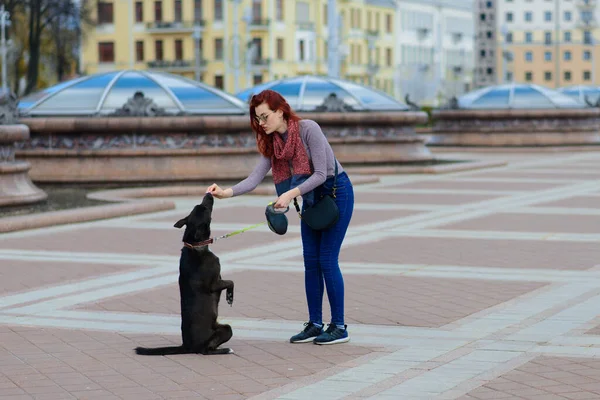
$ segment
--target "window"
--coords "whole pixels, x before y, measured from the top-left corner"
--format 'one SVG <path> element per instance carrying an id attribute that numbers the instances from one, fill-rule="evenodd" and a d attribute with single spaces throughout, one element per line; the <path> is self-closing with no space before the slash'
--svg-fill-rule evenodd
<path id="1" fill-rule="evenodd" d="M 203 20 L 203 13 L 202 4 L 202 0 L 194 0 L 194 20 L 195 22 L 199 22 Z"/>
<path id="2" fill-rule="evenodd" d="M 571 61 L 572 57 L 571 51 L 564 51 L 563 56 L 564 61 Z"/>
<path id="3" fill-rule="evenodd" d="M 571 36 L 571 32 L 570 31 L 566 31 L 565 33 L 564 31 L 564 42 L 568 43 L 571 42 L 572 38 Z"/>
<path id="4" fill-rule="evenodd" d="M 284 0 L 276 0 L 276 20 L 279 21 L 283 21 L 284 19 Z"/>
<path id="5" fill-rule="evenodd" d="M 513 41 L 513 36 L 512 32 L 508 32 L 505 37 L 506 42 L 508 43 L 512 43 Z"/>
<path id="6" fill-rule="evenodd" d="M 569 71 L 565 71 L 564 74 L 564 80 L 566 81 L 570 81 L 571 79 L 571 72 Z"/>
<path id="7" fill-rule="evenodd" d="M 493 2 L 491 1 L 487 1 L 486 4 L 487 8 L 492 8 L 493 6 Z"/>
<path id="8" fill-rule="evenodd" d="M 525 35 L 525 43 L 532 43 L 533 39 L 532 41 L 532 33 L 530 32 L 526 32 Z"/>
<path id="9" fill-rule="evenodd" d="M 262 75 L 254 75 L 253 78 L 253 83 L 254 85 L 258 85 L 262 83 L 263 82 L 263 78 Z"/>
<path id="10" fill-rule="evenodd" d="M 181 22 L 182 20 L 182 4 L 181 0 L 174 0 L 174 21 L 177 22 Z"/>
<path id="11" fill-rule="evenodd" d="M 97 6 L 98 16 L 98 24 L 113 24 L 113 3 L 103 2 L 98 2 Z"/>
<path id="12" fill-rule="evenodd" d="M 223 60 L 223 39 L 221 38 L 216 38 L 214 44 L 215 42 L 215 59 L 218 60 Z"/>
<path id="13" fill-rule="evenodd" d="M 252 20 L 260 24 L 262 19 L 262 1 L 260 0 L 253 0 L 252 3 Z"/>
<path id="14" fill-rule="evenodd" d="M 487 31 L 486 33 L 486 37 L 489 39 L 490 39 L 494 36 L 493 35 L 492 31 Z"/>
<path id="15" fill-rule="evenodd" d="M 591 31 L 586 30 L 585 32 L 584 30 L 584 44 L 592 44 L 593 40 L 592 36 Z"/>
<path id="16" fill-rule="evenodd" d="M 278 60 L 282 60 L 285 58 L 284 47 L 284 39 L 282 38 L 278 38 L 277 41 L 277 58 Z"/>
<path id="17" fill-rule="evenodd" d="M 552 44 L 552 32 L 548 31 L 544 33 L 544 43 L 547 45 Z"/>
<path id="18" fill-rule="evenodd" d="M 526 22 L 531 22 L 532 20 L 532 12 L 528 11 L 526 11 L 524 15 L 524 18 Z"/>
<path id="19" fill-rule="evenodd" d="M 492 75 L 494 71 L 493 68 L 489 67 L 486 71 L 488 75 Z"/>
<path id="20" fill-rule="evenodd" d="M 298 43 L 298 57 L 299 61 L 305 61 L 306 59 L 305 41 L 303 40 L 299 40 Z"/>
<path id="21" fill-rule="evenodd" d="M 564 21 L 571 21 L 572 19 L 572 15 L 571 11 L 565 11 L 564 14 Z"/>
<path id="22" fill-rule="evenodd" d="M 525 54 L 525 61 L 530 62 L 534 61 L 533 60 L 533 53 L 531 51 L 527 51 Z"/>
<path id="23" fill-rule="evenodd" d="M 547 51 L 545 52 L 544 53 L 544 60 L 547 61 L 552 61 L 552 52 L 548 51 Z"/>
<path id="24" fill-rule="evenodd" d="M 386 14 L 386 32 L 388 33 L 392 33 L 393 31 L 393 24 L 392 15 L 390 14 Z"/>
<path id="25" fill-rule="evenodd" d="M 142 23 L 143 21 L 143 3 L 140 1 L 136 1 L 135 6 L 135 22 L 138 23 Z"/>
<path id="26" fill-rule="evenodd" d="M 162 20 L 162 1 L 155 1 L 154 6 L 154 20 L 157 22 L 161 22 Z"/>
<path id="27" fill-rule="evenodd" d="M 387 67 L 392 66 L 392 50 L 391 48 L 387 48 L 386 51 L 386 65 L 389 66 Z"/>
<path id="28" fill-rule="evenodd" d="M 183 40 L 179 39 L 176 39 L 175 42 L 175 60 L 183 60 Z"/>
<path id="29" fill-rule="evenodd" d="M 544 14 L 544 20 L 547 22 L 551 22 L 552 20 L 552 12 L 548 11 L 547 10 Z"/>
<path id="30" fill-rule="evenodd" d="M 506 74 L 506 78 L 508 82 L 512 82 L 513 80 L 513 75 L 512 71 L 508 71 Z"/>
<path id="31" fill-rule="evenodd" d="M 214 19 L 218 21 L 223 21 L 223 0 L 214 0 Z M 221 75 L 221 79 L 222 81 L 222 77 Z"/>
<path id="32" fill-rule="evenodd" d="M 255 56 L 254 60 L 258 61 L 262 60 L 263 57 L 262 52 L 262 39 L 260 38 L 253 38 L 252 41 L 253 46 L 255 50 L 254 56 Z"/>
<path id="33" fill-rule="evenodd" d="M 513 13 L 511 12 L 507 12 L 505 16 L 506 22 L 512 22 L 513 20 Z"/>
<path id="34" fill-rule="evenodd" d="M 101 42 L 99 43 L 98 44 L 98 48 L 99 56 L 98 58 L 100 63 L 112 63 L 115 61 L 114 58 L 114 43 L 112 42 Z"/>
<path id="35" fill-rule="evenodd" d="M 583 80 L 586 81 L 590 81 L 591 79 L 591 72 L 589 71 L 583 71 Z"/>
<path id="36" fill-rule="evenodd" d="M 136 61 L 139 62 L 143 62 L 144 60 L 144 45 L 143 41 L 136 41 Z"/>
<path id="37" fill-rule="evenodd" d="M 525 72 L 525 80 L 529 82 L 533 80 L 533 73 L 531 72 Z"/>
<path id="38" fill-rule="evenodd" d="M 583 60 L 586 61 L 590 61 L 591 59 L 591 51 L 586 50 L 586 51 L 583 52 Z"/>
<path id="39" fill-rule="evenodd" d="M 328 7 L 326 3 L 323 8 L 323 24 L 326 25 L 327 25 L 328 13 Z"/>
<path id="40" fill-rule="evenodd" d="M 589 11 L 581 11 L 580 16 L 582 22 L 586 24 L 590 24 L 593 20 L 594 19 L 594 15 L 593 12 Z"/>
<path id="41" fill-rule="evenodd" d="M 552 79 L 552 72 L 548 71 L 547 70 L 544 74 L 544 80 L 547 81 L 551 81 Z"/>
<path id="42" fill-rule="evenodd" d="M 215 75 L 215 87 L 220 89 L 223 90 L 224 88 L 224 79 L 222 75 Z"/>
<path id="43" fill-rule="evenodd" d="M 155 43 L 155 60 L 160 61 L 164 60 L 163 59 L 163 41 L 161 40 L 156 40 Z"/>

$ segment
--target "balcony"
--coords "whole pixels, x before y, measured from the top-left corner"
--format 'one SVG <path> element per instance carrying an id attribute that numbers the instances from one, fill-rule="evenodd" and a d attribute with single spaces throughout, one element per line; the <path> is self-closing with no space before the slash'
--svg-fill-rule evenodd
<path id="1" fill-rule="evenodd" d="M 197 28 L 203 29 L 205 25 L 205 20 L 200 20 L 198 21 L 181 21 L 177 22 L 173 21 L 169 22 L 163 21 L 158 21 L 150 22 L 146 24 L 146 28 L 149 33 L 176 33 L 187 32 L 191 33 Z"/>
<path id="2" fill-rule="evenodd" d="M 313 22 L 307 21 L 296 21 L 297 30 L 302 31 L 309 31 L 314 32 L 315 30 L 315 26 Z"/>
<path id="3" fill-rule="evenodd" d="M 380 69 L 380 67 L 379 65 L 372 62 L 369 62 L 366 66 L 366 70 L 367 74 L 372 76 L 378 73 Z"/>
<path id="4" fill-rule="evenodd" d="M 253 18 L 249 21 L 248 26 L 251 31 L 262 30 L 267 30 L 270 24 L 270 19 L 254 18 Z"/>
<path id="5" fill-rule="evenodd" d="M 256 70 L 256 69 L 260 69 L 260 70 L 268 68 L 271 62 L 271 60 L 267 58 L 255 58 L 251 60 L 251 67 Z"/>
<path id="6" fill-rule="evenodd" d="M 153 70 L 157 70 L 177 72 L 190 71 L 195 70 L 196 66 L 196 60 L 154 60 L 152 61 L 148 61 L 147 64 L 148 69 Z M 200 65 L 201 69 L 205 69 L 207 62 L 205 59 L 200 59 Z"/>
<path id="7" fill-rule="evenodd" d="M 597 2 L 596 0 L 578 0 L 576 1 L 576 5 L 579 9 L 588 10 L 592 10 L 596 8 Z"/>
<path id="8" fill-rule="evenodd" d="M 592 19 L 579 19 L 576 24 L 577 27 L 581 29 L 590 29 L 598 27 L 598 23 L 596 20 Z"/>

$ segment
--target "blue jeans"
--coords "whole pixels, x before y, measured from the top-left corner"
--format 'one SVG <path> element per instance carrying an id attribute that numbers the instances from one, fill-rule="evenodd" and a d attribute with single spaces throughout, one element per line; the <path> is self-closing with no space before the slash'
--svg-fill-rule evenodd
<path id="1" fill-rule="evenodd" d="M 346 172 L 338 174 L 336 185 L 337 189 L 335 201 L 339 209 L 340 215 L 338 222 L 329 229 L 322 231 L 316 231 L 310 228 L 305 222 L 301 220 L 301 231 L 305 272 L 305 287 L 310 321 L 322 325 L 322 308 L 324 289 L 326 288 L 331 309 L 332 323 L 338 325 L 344 325 L 344 282 L 338 263 L 341 246 L 352 216 L 354 205 L 354 196 L 353 187 Z M 315 199 L 319 199 L 321 191 L 330 194 L 333 181 L 332 176 L 322 185 L 315 189 Z"/>

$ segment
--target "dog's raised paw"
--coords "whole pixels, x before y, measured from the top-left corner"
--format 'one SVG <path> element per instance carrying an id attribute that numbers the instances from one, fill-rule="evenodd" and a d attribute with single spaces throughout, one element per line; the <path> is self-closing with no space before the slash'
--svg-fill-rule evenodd
<path id="1" fill-rule="evenodd" d="M 234 350 L 231 348 L 229 348 L 229 354 L 234 354 Z"/>

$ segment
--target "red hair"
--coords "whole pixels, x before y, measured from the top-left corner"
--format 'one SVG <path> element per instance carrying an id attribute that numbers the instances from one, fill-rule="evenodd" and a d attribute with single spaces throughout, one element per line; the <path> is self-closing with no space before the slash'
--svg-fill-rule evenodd
<path id="1" fill-rule="evenodd" d="M 258 123 L 255 108 L 264 103 L 268 105 L 269 109 L 274 112 L 281 110 L 283 114 L 283 118 L 286 122 L 293 121 L 298 121 L 301 119 L 291 108 L 285 98 L 278 93 L 272 90 L 263 90 L 263 91 L 253 96 L 250 101 L 250 116 L 251 126 L 256 135 L 257 145 L 258 150 L 264 157 L 272 157 L 273 153 L 273 139 L 271 135 L 267 135 L 261 125 Z"/>

